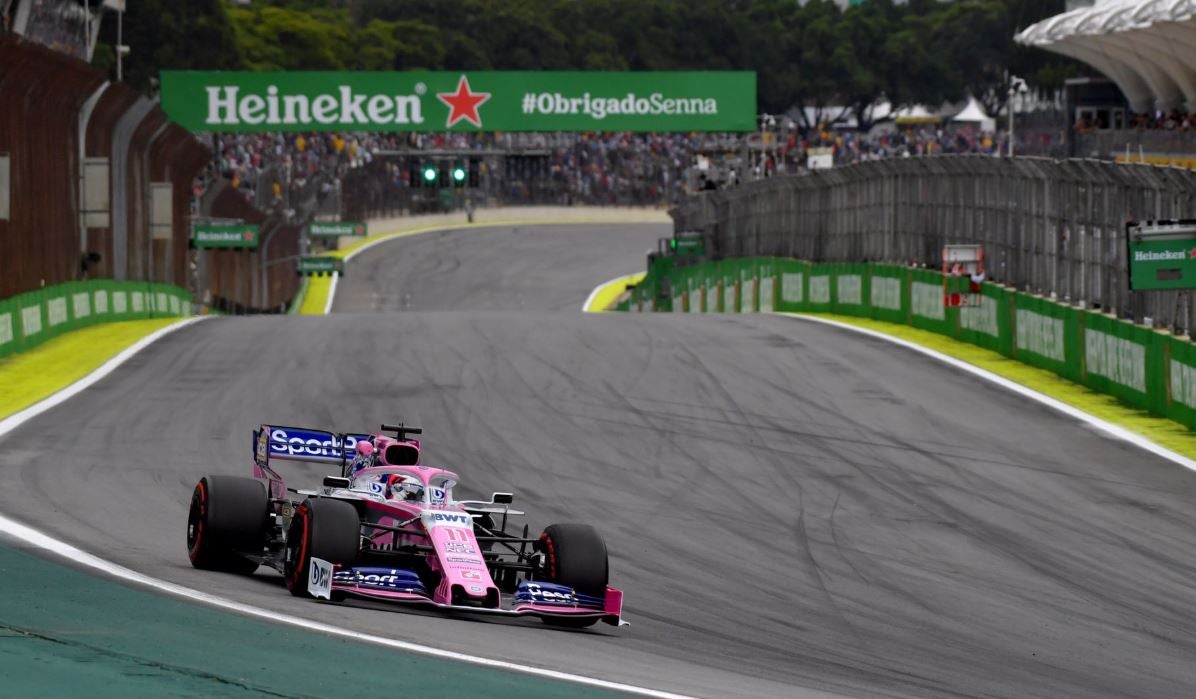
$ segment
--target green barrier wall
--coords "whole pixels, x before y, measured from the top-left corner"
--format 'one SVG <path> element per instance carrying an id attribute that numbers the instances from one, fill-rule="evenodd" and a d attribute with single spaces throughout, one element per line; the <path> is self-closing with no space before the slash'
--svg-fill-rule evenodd
<path id="1" fill-rule="evenodd" d="M 949 309 L 943 306 L 944 283 L 940 273 L 931 270 L 866 263 L 814 264 L 798 260 L 777 258 L 746 258 L 700 263 L 677 269 L 661 260 L 619 310 L 652 310 L 654 296 L 657 310 L 670 310 L 672 303 L 689 312 L 827 312 L 906 324 L 981 346 L 1113 396 L 1131 406 L 1178 421 L 1190 429 L 1196 429 L 1196 344 L 1092 311 L 1086 311 L 991 284 L 983 284 L 980 304 Z M 949 279 L 946 291 L 966 292 L 967 279 Z M 658 296 L 661 279 L 666 279 L 674 293 L 672 300 Z M 5 337 L 4 305 L 0 302 L 0 341 Z M 41 313 L 50 313 L 44 303 Z"/>
<path id="2" fill-rule="evenodd" d="M 184 289 L 170 285 L 141 282 L 121 282 L 105 280 L 90 280 L 79 282 L 71 282 L 22 294 L 0 301 L 0 357 L 31 349 L 63 333 L 100 323 L 123 320 L 191 315 L 191 297 Z"/>

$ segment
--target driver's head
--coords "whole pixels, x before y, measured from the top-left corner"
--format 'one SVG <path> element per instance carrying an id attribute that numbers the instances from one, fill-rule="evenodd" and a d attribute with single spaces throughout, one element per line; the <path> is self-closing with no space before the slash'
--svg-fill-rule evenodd
<path id="1" fill-rule="evenodd" d="M 418 501 L 423 499 L 423 487 L 419 480 L 413 477 L 399 474 L 391 474 L 387 477 L 387 497 L 393 499 L 398 499 L 408 501 Z"/>

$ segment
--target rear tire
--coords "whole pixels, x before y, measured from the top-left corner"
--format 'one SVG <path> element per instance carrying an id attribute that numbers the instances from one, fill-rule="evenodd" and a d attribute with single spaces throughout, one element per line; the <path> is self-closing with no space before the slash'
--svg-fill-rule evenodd
<path id="1" fill-rule="evenodd" d="M 188 518 L 187 542 L 189 558 L 195 568 L 249 575 L 257 569 L 258 564 L 243 557 L 240 553 L 257 553 L 262 550 L 268 505 L 265 489 L 261 483 L 251 478 L 220 476 L 206 476 L 198 482 L 193 493 Z"/>
<path id="2" fill-rule="evenodd" d="M 553 524 L 546 528 L 540 537 L 540 547 L 546 556 L 544 580 L 573 588 L 577 593 L 604 598 L 608 581 L 609 567 L 607 550 L 602 537 L 592 526 L 583 524 Z M 595 617 L 557 617 L 541 619 L 547 624 L 567 628 L 583 628 L 591 626 L 600 620 Z"/>
<path id="3" fill-rule="evenodd" d="M 285 583 L 293 596 L 310 597 L 307 586 L 311 558 L 320 558 L 335 565 L 352 566 L 357 561 L 361 544 L 361 521 L 357 511 L 351 504 L 340 500 L 321 498 L 310 498 L 297 507 L 288 532 L 284 571 Z"/>

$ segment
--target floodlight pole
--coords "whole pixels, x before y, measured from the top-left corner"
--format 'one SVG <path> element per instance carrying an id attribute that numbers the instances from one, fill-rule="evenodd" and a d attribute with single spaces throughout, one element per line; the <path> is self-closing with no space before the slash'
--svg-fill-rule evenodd
<path id="1" fill-rule="evenodd" d="M 1008 114 L 1008 153 L 1011 158 L 1014 156 L 1014 108 L 1013 101 L 1016 91 L 1014 84 L 1012 80 L 1008 92 L 1007 106 Z"/>
<path id="2" fill-rule="evenodd" d="M 116 47 L 116 73 L 117 81 L 123 81 L 123 56 L 130 51 L 129 47 L 123 44 L 123 16 L 125 7 L 123 1 L 117 9 L 118 15 L 118 35 Z"/>

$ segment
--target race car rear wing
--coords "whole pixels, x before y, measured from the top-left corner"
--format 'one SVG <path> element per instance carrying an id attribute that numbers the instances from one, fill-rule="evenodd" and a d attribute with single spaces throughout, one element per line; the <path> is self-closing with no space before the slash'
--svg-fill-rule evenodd
<path id="1" fill-rule="evenodd" d="M 356 456 L 356 446 L 359 441 L 370 441 L 370 434 L 336 433 L 317 429 L 263 425 L 253 432 L 254 463 L 268 471 L 270 460 L 289 460 L 319 463 L 335 463 L 340 465 L 343 473 L 345 463 Z"/>

